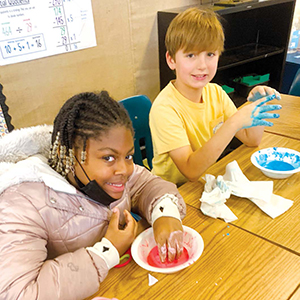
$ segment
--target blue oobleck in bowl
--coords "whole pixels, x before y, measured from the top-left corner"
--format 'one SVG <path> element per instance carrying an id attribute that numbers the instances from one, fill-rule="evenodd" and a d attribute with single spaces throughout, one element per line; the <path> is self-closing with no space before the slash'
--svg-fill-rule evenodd
<path id="1" fill-rule="evenodd" d="M 286 178 L 300 171 L 300 153 L 292 149 L 280 147 L 272 147 L 263 149 L 262 149 L 252 154 L 251 158 L 251 162 L 265 174 L 266 176 L 277 179 Z"/>

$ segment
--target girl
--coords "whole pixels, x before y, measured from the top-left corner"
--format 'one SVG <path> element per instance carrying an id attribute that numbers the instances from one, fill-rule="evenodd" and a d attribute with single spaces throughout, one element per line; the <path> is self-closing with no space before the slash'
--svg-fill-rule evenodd
<path id="1" fill-rule="evenodd" d="M 182 253 L 182 229 L 181 220 L 185 214 L 185 205 L 175 186 L 150 173 L 147 169 L 133 164 L 133 129 L 126 110 L 117 102 L 110 98 L 107 92 L 103 91 L 99 94 L 85 93 L 75 95 L 64 104 L 54 122 L 49 162 L 46 157 L 50 147 L 50 126 L 40 126 L 13 131 L 0 140 L 0 264 L 1 271 L 0 290 L 0 299 L 83 299 L 95 293 L 111 268 L 119 263 L 119 258 L 130 246 L 136 235 L 137 225 L 129 212 L 131 209 L 142 216 L 152 225 L 162 261 L 167 258 L 172 261 Z"/>

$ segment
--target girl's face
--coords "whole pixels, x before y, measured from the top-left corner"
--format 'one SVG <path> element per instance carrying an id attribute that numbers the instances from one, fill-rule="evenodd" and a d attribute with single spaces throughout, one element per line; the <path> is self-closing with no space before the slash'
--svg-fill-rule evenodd
<path id="1" fill-rule="evenodd" d="M 123 126 L 116 126 L 111 129 L 105 134 L 101 135 L 99 139 L 88 139 L 86 146 L 86 159 L 82 166 L 87 174 L 91 181 L 95 180 L 103 190 L 113 198 L 118 200 L 123 194 L 125 184 L 132 173 L 134 168 L 133 160 L 134 148 L 133 136 L 130 130 Z M 89 180 L 82 170 L 78 163 L 75 164 L 75 172 L 80 181 L 84 184 L 88 184 Z M 76 156 L 80 162 L 81 149 L 77 151 Z"/>

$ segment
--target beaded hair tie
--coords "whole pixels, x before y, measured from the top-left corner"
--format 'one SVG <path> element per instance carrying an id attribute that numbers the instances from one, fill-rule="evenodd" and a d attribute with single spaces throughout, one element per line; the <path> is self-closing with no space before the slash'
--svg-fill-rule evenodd
<path id="1" fill-rule="evenodd" d="M 66 146 L 61 144 L 60 137 L 60 132 L 57 132 L 57 134 L 54 142 L 50 149 L 49 160 L 49 162 L 50 166 L 60 174 L 65 177 L 67 176 L 67 175 L 70 171 L 74 170 L 75 162 L 75 158 L 73 149 L 68 149 L 68 151 Z M 81 153 L 81 163 L 84 163 L 86 159 L 86 145 L 84 142 L 84 149 Z M 68 152 L 68 156 L 67 153 Z"/>

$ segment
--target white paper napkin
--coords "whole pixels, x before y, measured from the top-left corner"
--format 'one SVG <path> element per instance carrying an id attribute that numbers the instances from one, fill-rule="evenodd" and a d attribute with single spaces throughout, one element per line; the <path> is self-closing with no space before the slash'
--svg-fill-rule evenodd
<path id="1" fill-rule="evenodd" d="M 244 175 L 236 161 L 233 161 L 226 166 L 226 171 L 223 178 L 231 190 L 232 194 L 239 197 L 259 199 L 265 202 L 270 202 L 273 191 L 273 181 L 249 181 L 247 177 Z"/>
<path id="2" fill-rule="evenodd" d="M 217 180 L 213 175 L 207 174 L 204 179 L 206 183 L 204 187 L 204 191 L 200 200 L 201 204 L 200 208 L 203 214 L 207 215 L 214 218 L 223 218 L 226 222 L 230 222 L 236 220 L 237 218 L 231 210 L 227 206 L 225 203 L 230 196 L 231 192 L 229 188 L 224 181 L 222 176 L 217 176 Z"/>
<path id="3" fill-rule="evenodd" d="M 250 199 L 254 203 L 263 211 L 271 217 L 274 218 L 280 215 L 286 211 L 292 206 L 293 202 L 280 196 L 273 194 L 273 181 L 249 181 L 247 177 L 244 175 L 236 161 L 233 161 L 226 166 L 226 171 L 223 177 L 218 175 L 217 179 L 212 175 L 207 174 L 204 178 L 206 182 L 202 196 L 200 200 L 201 204 L 200 208 L 203 213 L 214 218 L 221 218 L 228 222 L 236 220 L 237 218 L 225 204 L 231 193 L 236 196 Z"/>

